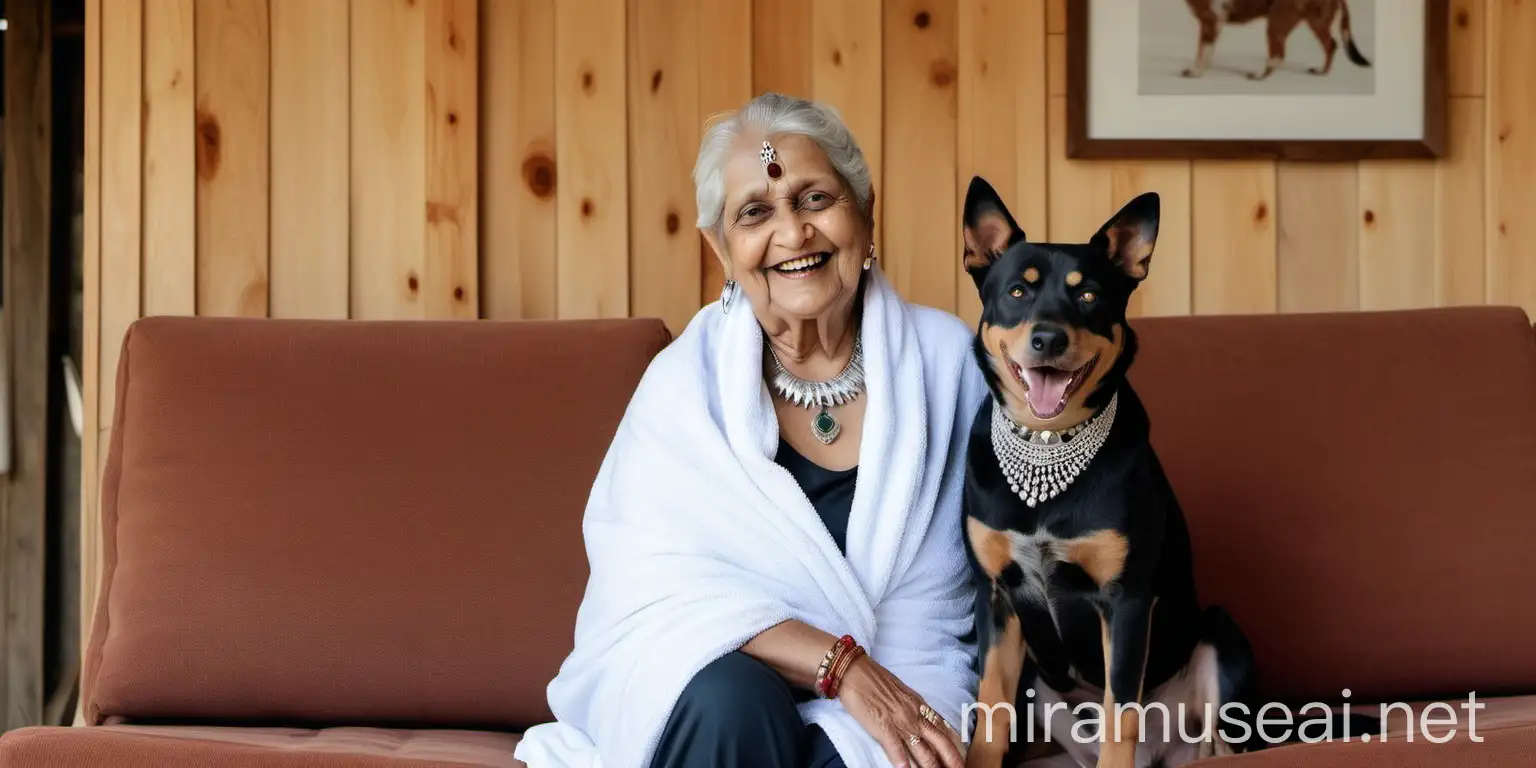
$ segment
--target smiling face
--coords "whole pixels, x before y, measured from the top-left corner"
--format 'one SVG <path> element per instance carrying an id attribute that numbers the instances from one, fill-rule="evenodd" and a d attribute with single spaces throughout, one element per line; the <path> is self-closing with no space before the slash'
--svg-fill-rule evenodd
<path id="1" fill-rule="evenodd" d="M 1124 280 L 1106 261 L 1072 253 L 1082 246 L 1040 246 L 1020 242 L 999 259 L 984 282 L 980 338 L 1016 419 L 1032 429 L 1062 430 L 1086 419 L 1091 413 L 1085 402 L 1116 363 L 1123 346 L 1123 319 L 1126 295 L 1116 295 L 1111 287 Z"/>
<path id="2" fill-rule="evenodd" d="M 1135 288 L 1146 275 L 1156 237 L 1159 201 L 1155 194 L 1142 195 L 1126 205 L 1084 244 L 1029 243 L 991 186 L 977 176 L 968 192 L 964 211 L 965 267 L 975 281 L 983 307 L 977 340 L 990 383 L 1015 421 L 1033 430 L 1063 431 L 1088 419 L 1106 401 L 1094 398 L 1108 381 L 1123 374 L 1122 357 L 1127 345 L 1126 307 Z"/>
<path id="3" fill-rule="evenodd" d="M 770 333 L 788 323 L 817 319 L 851 311 L 864 261 L 872 243 L 870 218 L 858 208 L 853 192 L 833 168 L 824 152 L 812 139 L 797 134 L 764 136 L 751 133 L 739 137 L 723 170 L 726 193 L 719 234 L 709 231 L 704 233 L 728 274 L 748 297 L 760 321 Z M 772 144 L 780 173 L 774 178 L 765 170 L 760 153 L 765 139 Z"/>

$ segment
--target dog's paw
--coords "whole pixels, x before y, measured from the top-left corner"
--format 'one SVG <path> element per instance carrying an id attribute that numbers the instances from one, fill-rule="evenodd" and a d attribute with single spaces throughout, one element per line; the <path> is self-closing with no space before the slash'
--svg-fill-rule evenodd
<path id="1" fill-rule="evenodd" d="M 1268 72 L 1251 72 L 1247 74 L 1247 79 L 1254 81 L 1261 81 L 1267 79 L 1270 73 Z"/>
<path id="2" fill-rule="evenodd" d="M 1307 70 L 1310 74 L 1319 76 L 1328 74 L 1327 70 L 1320 67 L 1312 67 Z"/>
<path id="3" fill-rule="evenodd" d="M 1203 74 L 1202 72 L 1193 68 L 1186 68 L 1181 73 L 1184 78 L 1198 78 Z"/>

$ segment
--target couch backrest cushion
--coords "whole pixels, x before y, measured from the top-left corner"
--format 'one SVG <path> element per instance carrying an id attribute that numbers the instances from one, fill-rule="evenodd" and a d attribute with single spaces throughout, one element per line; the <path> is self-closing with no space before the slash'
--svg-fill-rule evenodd
<path id="1" fill-rule="evenodd" d="M 83 678 L 86 720 L 221 720 L 444 725 L 517 728 L 550 718 L 544 689 L 570 648 L 575 615 L 587 573 L 580 523 L 589 488 L 638 379 L 669 337 L 660 321 L 325 321 L 155 317 L 135 323 L 124 341 L 110 451 L 103 481 L 103 581 Z"/>
<path id="2" fill-rule="evenodd" d="M 1192 527 L 1198 582 L 1205 601 L 1224 604 L 1245 629 L 1257 653 L 1261 691 L 1268 696 L 1338 698 L 1346 687 L 1358 703 L 1370 697 L 1536 691 L 1536 600 L 1530 599 L 1532 545 L 1536 540 L 1536 336 L 1523 312 L 1505 307 L 1338 314 L 1164 318 L 1136 321 L 1142 347 L 1130 378 L 1151 413 L 1153 440 Z"/>

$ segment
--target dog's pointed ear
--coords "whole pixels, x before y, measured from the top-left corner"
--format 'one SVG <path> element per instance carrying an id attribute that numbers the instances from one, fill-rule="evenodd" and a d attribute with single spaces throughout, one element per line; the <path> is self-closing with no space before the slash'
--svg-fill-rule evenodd
<path id="1" fill-rule="evenodd" d="M 992 186 L 980 176 L 975 176 L 971 181 L 966 195 L 963 213 L 964 265 L 979 287 L 992 263 L 1013 243 L 1025 239 L 1025 233 L 1021 230 Z"/>
<path id="2" fill-rule="evenodd" d="M 1147 276 L 1159 229 L 1160 207 L 1160 196 L 1153 191 L 1140 195 L 1128 202 L 1100 228 L 1091 242 L 1104 247 L 1111 261 L 1132 279 L 1139 282 Z"/>

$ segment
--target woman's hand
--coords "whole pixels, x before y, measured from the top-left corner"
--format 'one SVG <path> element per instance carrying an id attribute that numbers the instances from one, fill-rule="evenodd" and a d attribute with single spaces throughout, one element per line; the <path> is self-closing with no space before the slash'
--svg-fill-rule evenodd
<path id="1" fill-rule="evenodd" d="M 854 659 L 842 676 L 837 695 L 847 711 L 881 744 L 893 766 L 912 768 L 964 768 L 963 748 L 959 733 L 936 717 L 937 725 L 923 718 L 923 699 L 866 654 Z M 743 645 L 742 651 L 761 660 L 782 674 L 794 685 L 814 690 L 817 667 L 837 637 L 796 620 L 787 620 L 764 631 Z M 907 741 L 913 733 L 920 737 L 915 746 Z"/>
<path id="2" fill-rule="evenodd" d="M 936 725 L 923 717 L 924 700 L 882 666 L 865 654 L 856 659 L 844 674 L 838 694 L 845 708 L 882 746 L 892 764 L 900 768 L 964 768 L 961 738 L 955 730 L 936 717 L 940 724 Z M 919 737 L 915 744 L 909 740 L 914 733 Z"/>

